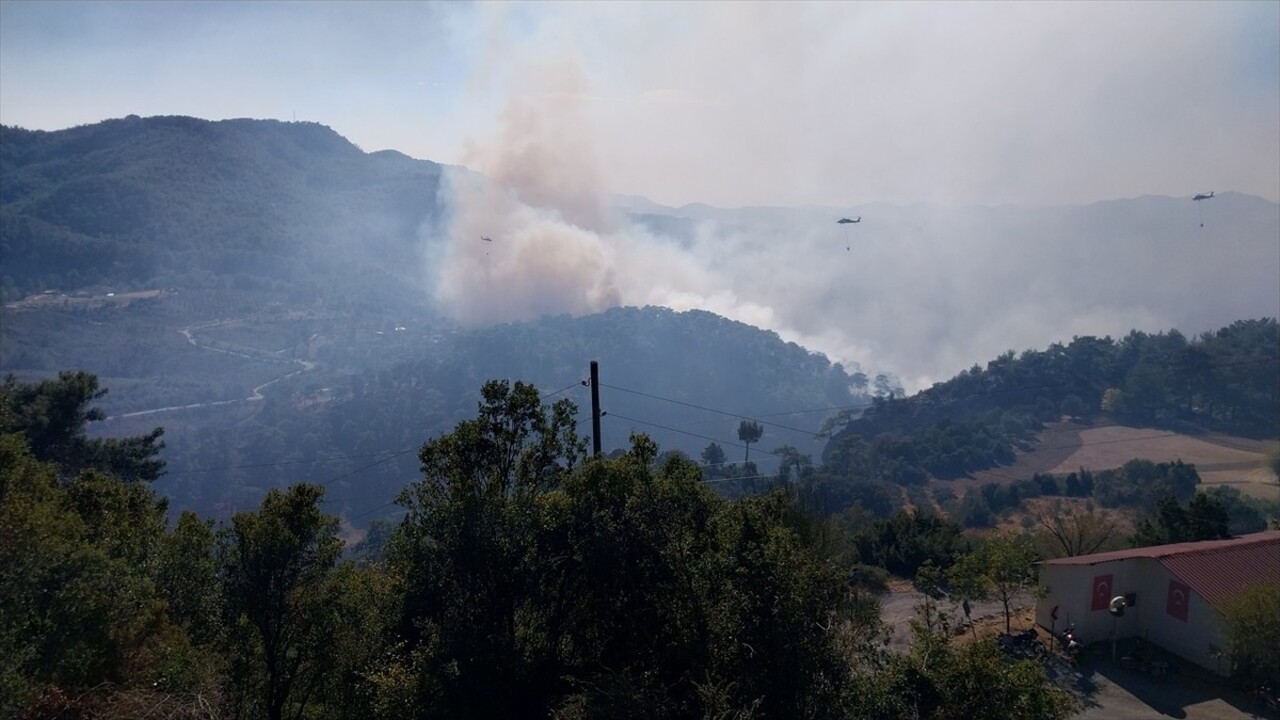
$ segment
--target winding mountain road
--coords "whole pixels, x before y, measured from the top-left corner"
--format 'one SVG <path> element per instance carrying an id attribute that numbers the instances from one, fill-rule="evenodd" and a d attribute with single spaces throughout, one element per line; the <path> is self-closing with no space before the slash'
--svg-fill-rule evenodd
<path id="1" fill-rule="evenodd" d="M 177 405 L 118 414 L 106 417 L 105 420 L 111 420 L 138 417 L 174 411 L 230 405 L 241 403 L 262 401 L 265 396 L 262 391 L 269 386 L 286 379 L 311 370 L 318 365 L 314 362 L 295 358 L 287 361 L 297 364 L 298 368 L 254 387 L 248 396 L 244 398 Z M 215 347 L 199 342 L 192 332 L 197 327 L 193 326 L 178 330 L 192 346 L 206 350 L 261 361 L 281 361 L 277 358 L 271 358 Z"/>

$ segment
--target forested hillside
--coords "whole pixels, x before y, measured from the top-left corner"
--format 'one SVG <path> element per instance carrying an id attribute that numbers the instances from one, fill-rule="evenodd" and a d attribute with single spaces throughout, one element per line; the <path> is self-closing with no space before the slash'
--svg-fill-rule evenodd
<path id="1" fill-rule="evenodd" d="M 570 398 L 579 404 L 581 422 L 588 426 L 589 392 L 584 383 L 591 359 L 600 362 L 604 448 L 627 448 L 631 432 L 646 432 L 668 450 L 680 450 L 695 458 L 708 442 L 717 441 L 731 450 L 733 462 L 744 459 L 734 433 L 742 417 L 758 417 L 767 423 L 755 458 L 761 471 L 772 472 L 779 461 L 767 451 L 787 444 L 812 454 L 822 447 L 815 435 L 832 409 L 865 404 L 866 378 L 766 332 L 701 311 L 679 313 L 663 308 L 623 308 L 580 318 L 554 317 L 528 322 L 426 335 L 413 330 L 393 331 L 364 346 L 365 351 L 393 352 L 398 361 L 379 368 L 357 358 L 346 372 L 350 349 L 339 343 L 316 352 L 315 360 L 333 369 L 315 378 L 306 372 L 278 383 L 253 416 L 202 420 L 199 432 L 172 431 L 167 455 L 181 472 L 160 483 L 181 504 L 210 509 L 254 503 L 269 489 L 304 480 L 320 482 L 333 477 L 333 511 L 362 516 L 389 501 L 418 469 L 411 453 L 347 475 L 386 456 L 412 448 L 475 411 L 476 388 L 491 378 L 525 379 L 553 398 Z"/>
<path id="2" fill-rule="evenodd" d="M 423 264 L 418 239 L 424 225 L 434 220 L 441 166 L 390 152 L 367 154 L 328 128 L 317 124 L 251 120 L 207 121 L 190 117 L 130 117 L 54 132 L 0 126 L 0 255 L 5 259 L 0 288 L 6 302 L 48 289 L 67 291 L 124 290 L 177 287 L 187 290 L 226 287 L 279 291 L 299 303 L 346 293 L 377 294 L 365 300 L 403 302 L 409 288 L 419 289 Z"/>
<path id="3" fill-rule="evenodd" d="M 93 424 L 93 434 L 123 436 L 164 424 L 171 473 L 160 483 L 178 506 L 225 514 L 258 503 L 268 490 L 295 482 L 335 480 L 334 510 L 355 516 L 386 504 L 417 471 L 409 450 L 475 411 L 476 388 L 491 378 L 524 379 L 582 401 L 588 361 L 600 360 L 606 382 L 622 390 L 605 390 L 607 447 L 626 448 L 631 430 L 648 431 L 666 447 L 695 455 L 708 438 L 732 441 L 737 417 L 696 412 L 683 402 L 743 415 L 804 411 L 765 433 L 762 468 L 776 466 L 766 450 L 784 444 L 813 444 L 826 409 L 863 403 L 866 378 L 766 332 L 705 313 L 623 308 L 584 318 L 551 317 L 527 323 L 464 327 L 440 316 L 430 303 L 428 238 L 445 212 L 439 194 L 444 167 L 391 152 L 365 153 L 324 125 L 244 120 L 212 122 L 187 117 L 129 117 L 51 133 L 0 127 L 0 248 L 4 319 L 0 326 L 0 370 L 36 381 L 70 368 L 91 372 L 114 392 L 98 401 L 111 421 Z"/>
<path id="4" fill-rule="evenodd" d="M 95 445 L 83 435 L 98 388 L 84 375 L 69 375 L 37 387 L 5 384 L 0 397 L 0 715 L 24 717 L 171 718 L 571 718 L 748 716 L 766 718 L 1066 718 L 1073 706 L 1037 660 L 1003 656 L 992 639 L 954 647 L 934 608 L 913 628 L 917 646 L 910 654 L 887 653 L 878 603 L 834 551 L 822 521 L 807 516 L 785 491 L 730 502 L 709 491 L 696 464 L 678 456 L 659 461 L 657 445 L 639 435 L 616 460 L 586 460 L 569 402 L 544 405 L 532 385 L 486 383 L 476 415 L 420 447 L 421 474 L 397 497 L 404 516 L 344 559 L 337 518 L 323 511 L 324 488 L 305 483 L 272 490 L 256 505 L 218 524 L 186 511 L 171 525 L 165 502 L 129 470 L 155 455 L 154 439 L 137 438 L 128 462 L 110 463 L 111 455 L 75 453 Z M 1011 547 L 1024 576 L 1031 556 L 1003 539 L 989 547 Z M 975 697 L 974 684 L 999 690 Z"/>
<path id="5" fill-rule="evenodd" d="M 1033 444 L 1043 423 L 1066 417 L 1087 421 L 1101 414 L 1114 421 L 1187 430 L 1215 430 L 1265 438 L 1276 437 L 1277 321 L 1249 319 L 1198 337 L 1135 331 L 1119 339 L 1086 337 L 1017 355 L 1011 352 L 914 396 L 872 399 L 898 390 L 892 377 L 839 365 L 764 331 L 705 312 L 622 307 L 596 314 L 467 328 L 439 315 L 423 279 L 432 262 L 423 241 L 447 214 L 438 195 L 444 167 L 389 152 L 368 154 L 318 124 L 131 117 L 55 132 L 0 128 L 0 255 L 6 304 L 0 330 L 0 369 L 31 382 L 71 368 L 93 373 L 114 392 L 98 401 L 111 420 L 90 427 L 96 437 L 125 437 L 164 424 L 170 472 L 159 483 L 177 505 L 225 515 L 258 503 L 269 490 L 304 481 L 331 484 L 330 509 L 362 525 L 388 511 L 391 497 L 417 472 L 411 449 L 475 411 L 475 389 L 490 378 L 524 379 L 549 396 L 571 398 L 586 408 L 586 364 L 601 361 L 605 448 L 626 448 L 631 432 L 647 432 L 663 447 L 707 462 L 706 477 L 729 496 L 760 489 L 782 476 L 807 479 L 812 505 L 835 513 L 856 504 L 885 516 L 928 483 L 1005 465 Z M 1214 219 L 1223 233 L 1215 250 L 1192 238 L 1166 198 L 1144 198 L 1063 210 L 877 208 L 876 253 L 924 248 L 923 226 L 999 234 L 1002 253 L 1086 252 L 1093 228 L 1120 233 L 1131 216 L 1145 239 L 1265 259 L 1275 249 L 1260 242 L 1274 205 L 1256 198 L 1224 196 Z M 815 229 L 825 209 L 662 207 L 632 198 L 631 221 L 688 249 L 710 242 L 701 221 L 742 236 L 745 248 L 760 245 L 830 269 L 830 238 Z M 841 280 L 810 283 L 815 308 L 873 306 L 867 286 Z M 1057 235 L 1045 247 L 1018 241 L 1047 219 Z M 759 422 L 760 437 L 738 435 L 743 419 Z M 715 263 L 730 263 L 735 253 L 718 252 Z M 1250 284 L 1249 299 L 1271 286 Z"/>
<path id="6" fill-rule="evenodd" d="M 878 398 L 864 412 L 850 411 L 836 419 L 837 430 L 823 453 L 828 463 L 873 463 L 879 476 L 895 482 L 920 484 L 929 476 L 946 479 L 1013 462 L 1015 448 L 1029 447 L 1043 423 L 1066 417 L 1087 422 L 1102 415 L 1132 425 L 1169 428 L 1192 433 L 1219 431 L 1259 438 L 1280 438 L 1280 329 L 1275 318 L 1241 321 L 1190 340 L 1176 330 L 1154 334 L 1133 331 L 1122 339 L 1078 337 L 1065 345 L 1057 343 L 1042 351 L 1009 352 L 988 363 L 985 369 L 978 366 L 908 398 Z"/>

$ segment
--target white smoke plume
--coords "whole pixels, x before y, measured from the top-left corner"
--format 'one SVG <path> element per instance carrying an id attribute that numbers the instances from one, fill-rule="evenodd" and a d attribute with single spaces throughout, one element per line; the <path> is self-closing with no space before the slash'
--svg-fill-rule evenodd
<path id="1" fill-rule="evenodd" d="M 572 60 L 539 64 L 517 84 L 525 91 L 509 99 L 494 139 L 471 143 L 465 164 L 479 172 L 448 171 L 440 192 L 447 212 L 443 242 L 433 253 L 435 299 L 450 316 L 469 324 L 529 319 L 546 314 L 586 314 L 621 305 L 661 305 L 681 310 L 700 308 L 766 328 L 778 324 L 773 309 L 740 297 L 729 279 L 676 239 L 659 236 L 625 220 L 609 203 L 597 165 L 590 124 L 584 114 L 585 78 Z M 711 225 L 704 224 L 694 245 L 712 245 L 718 242 Z"/>
<path id="2" fill-rule="evenodd" d="M 521 62 L 495 129 L 473 141 L 463 163 L 479 173 L 450 170 L 441 191 L 447 217 L 428 254 L 435 297 L 443 311 L 465 323 L 513 322 L 548 314 L 588 314 L 621 305 L 659 305 L 681 310 L 699 308 L 763 328 L 857 370 L 894 373 L 913 391 L 1008 351 L 1039 348 L 1080 335 L 1123 335 L 1132 329 L 1155 332 L 1176 328 L 1193 335 L 1243 318 L 1273 315 L 1279 304 L 1280 214 L 1275 203 L 1256 197 L 1223 193 L 1204 208 L 1186 198 L 1148 197 L 1083 206 L 950 208 L 935 204 L 718 210 L 699 205 L 675 209 L 637 204 L 637 211 L 670 215 L 683 223 L 681 231 L 656 231 L 614 208 L 594 142 L 601 127 L 591 108 L 601 105 L 578 59 L 562 57 L 550 62 Z M 672 174 L 697 173 L 699 165 L 692 157 L 669 168 Z M 860 224 L 836 225 L 840 214 L 865 216 Z"/>

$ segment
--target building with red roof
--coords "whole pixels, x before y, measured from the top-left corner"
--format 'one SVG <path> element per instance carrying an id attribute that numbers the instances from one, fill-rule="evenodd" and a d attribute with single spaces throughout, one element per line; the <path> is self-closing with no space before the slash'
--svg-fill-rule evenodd
<path id="1" fill-rule="evenodd" d="M 1036 607 L 1036 624 L 1058 631 L 1072 623 L 1080 640 L 1087 643 L 1138 636 L 1203 667 L 1224 674 L 1230 665 L 1221 659 L 1225 648 L 1223 613 L 1230 600 L 1249 584 L 1264 582 L 1280 586 L 1280 531 L 1269 531 L 1223 540 L 1171 544 L 1050 560 L 1041 564 L 1040 581 L 1042 596 Z M 1127 599 L 1122 616 L 1111 613 L 1114 600 L 1122 597 Z"/>

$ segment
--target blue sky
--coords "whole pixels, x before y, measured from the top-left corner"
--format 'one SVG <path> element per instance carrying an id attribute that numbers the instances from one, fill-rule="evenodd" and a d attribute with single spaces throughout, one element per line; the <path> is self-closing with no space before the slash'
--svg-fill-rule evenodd
<path id="1" fill-rule="evenodd" d="M 675 205 L 700 201 L 722 206 L 939 202 L 949 204 L 1074 204 L 1119 197 L 1235 190 L 1280 201 L 1280 2 L 1146 3 L 693 3 L 145 2 L 0 0 L 0 123 L 51 130 L 129 114 L 296 119 L 325 123 L 368 151 L 393 147 L 416 157 L 489 169 L 507 154 L 537 144 L 551 157 L 570 154 L 605 189 Z"/>

